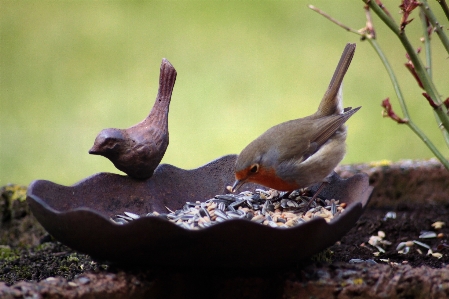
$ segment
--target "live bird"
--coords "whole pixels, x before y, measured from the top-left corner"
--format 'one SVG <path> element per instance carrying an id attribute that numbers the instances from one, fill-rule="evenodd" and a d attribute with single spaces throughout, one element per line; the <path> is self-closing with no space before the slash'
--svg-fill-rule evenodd
<path id="1" fill-rule="evenodd" d="M 353 108 L 349 107 L 343 110 L 341 85 L 355 52 L 356 45 L 348 43 L 345 48 L 325 94 L 316 112 L 309 116 L 281 123 L 269 129 L 243 149 L 236 161 L 235 168 L 235 176 L 236 180 L 232 188 L 234 192 L 246 182 L 251 182 L 282 191 L 291 191 L 309 186 L 316 183 L 322 183 L 314 197 L 319 193 L 333 170 L 344 157 L 346 149 L 345 143 L 347 131 L 344 123 L 362 107 Z"/>

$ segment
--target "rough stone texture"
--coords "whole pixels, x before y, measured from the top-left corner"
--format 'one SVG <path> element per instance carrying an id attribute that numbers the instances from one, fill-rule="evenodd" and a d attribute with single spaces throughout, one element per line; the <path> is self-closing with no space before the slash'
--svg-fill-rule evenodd
<path id="1" fill-rule="evenodd" d="M 425 267 L 413 268 L 407 265 L 371 265 L 367 263 L 354 265 L 342 263 L 331 267 L 324 267 L 315 272 L 317 276 L 315 280 L 307 280 L 295 279 L 286 281 L 283 298 L 336 298 L 340 299 L 355 298 L 427 298 L 449 298 L 449 266 L 439 269 L 432 269 Z"/>
<path id="2" fill-rule="evenodd" d="M 0 187 L 0 244 L 6 244 L 10 246 L 21 246 L 26 245 L 35 246 L 39 244 L 39 239 L 45 235 L 46 231 L 32 215 L 26 201 L 26 186 L 12 185 L 13 184 Z"/>
<path id="3" fill-rule="evenodd" d="M 122 273 L 116 274 L 107 274 L 103 273 L 97 274 L 85 274 L 70 282 L 60 277 L 51 277 L 37 283 L 21 282 L 9 287 L 0 282 L 0 297 L 5 299 L 22 298 L 63 298 L 72 299 L 77 298 L 92 299 L 136 298 L 151 298 L 151 293 L 153 289 L 150 282 L 142 282 L 135 276 Z"/>
<path id="4" fill-rule="evenodd" d="M 181 270 L 174 271 L 162 270 L 147 274 L 136 274 L 131 271 L 114 273 L 84 274 L 69 282 L 62 278 L 48 278 L 37 283 L 21 282 L 9 287 L 0 282 L 0 298 L 83 298 L 237 298 L 336 298 L 341 299 L 360 298 L 449 298 L 449 265 L 441 269 L 433 269 L 426 267 L 413 268 L 407 265 L 372 265 L 367 263 L 357 264 L 338 263 L 330 265 L 311 265 L 295 272 L 273 271 L 269 273 L 258 273 L 218 272 L 214 270 L 193 271 Z"/>
<path id="5" fill-rule="evenodd" d="M 359 164 L 339 166 L 335 171 L 345 178 L 361 172 L 367 173 L 370 178 L 370 185 L 374 187 L 373 193 L 371 198 L 370 205 L 375 206 L 395 206 L 404 202 L 447 203 L 449 200 L 449 171 L 445 169 L 441 163 L 434 159 L 424 161 L 416 161 L 406 160 L 396 163 L 391 163 L 387 161 L 375 162 L 368 164 Z"/>

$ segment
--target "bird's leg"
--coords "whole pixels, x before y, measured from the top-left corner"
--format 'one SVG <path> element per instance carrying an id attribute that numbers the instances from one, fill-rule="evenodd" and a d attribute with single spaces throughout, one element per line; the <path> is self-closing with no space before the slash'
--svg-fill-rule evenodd
<path id="1" fill-rule="evenodd" d="M 312 198 L 308 203 L 306 207 L 306 210 L 308 210 L 311 204 L 311 203 L 315 201 L 319 194 L 324 188 L 328 183 L 329 182 L 322 182 L 315 194 L 314 194 Z"/>

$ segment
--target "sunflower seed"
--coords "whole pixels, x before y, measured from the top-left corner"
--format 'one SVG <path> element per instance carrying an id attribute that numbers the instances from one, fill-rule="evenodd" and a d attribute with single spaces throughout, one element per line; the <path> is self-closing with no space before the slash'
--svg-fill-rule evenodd
<path id="1" fill-rule="evenodd" d="M 278 226 L 275 222 L 271 221 L 268 221 L 268 226 L 275 227 L 277 228 Z"/>
<path id="2" fill-rule="evenodd" d="M 174 211 L 166 207 L 169 213 L 150 212 L 140 216 L 131 212 L 123 212 L 124 215 L 115 215 L 111 219 L 114 223 L 125 224 L 136 219 L 143 217 L 157 217 L 169 220 L 181 227 L 188 229 L 194 229 L 205 228 L 218 223 L 226 221 L 230 219 L 247 219 L 257 223 L 261 223 L 272 227 L 285 228 L 292 227 L 316 217 L 322 217 L 328 222 L 343 212 L 346 205 L 336 200 L 326 200 L 318 199 L 312 204 L 312 208 L 307 211 L 303 208 L 308 204 L 310 198 L 300 195 L 300 191 L 286 192 L 281 192 L 274 190 L 267 190 L 257 189 L 254 193 L 247 191 L 242 192 L 238 194 L 230 194 L 218 195 L 203 202 L 198 201 L 185 203 L 182 208 Z M 387 245 L 388 241 L 384 240 L 376 246 Z"/>
<path id="3" fill-rule="evenodd" d="M 430 231 L 421 231 L 420 234 L 419 238 L 421 239 L 426 238 L 436 238 L 437 236 L 436 232 Z"/>
<path id="4" fill-rule="evenodd" d="M 215 211 L 215 215 L 224 219 L 228 219 L 228 218 L 227 214 L 223 211 L 219 209 L 218 209 L 216 210 Z"/>
<path id="5" fill-rule="evenodd" d="M 265 221 L 265 217 L 262 215 L 256 215 L 258 216 L 255 216 L 250 220 L 258 223 L 261 223 Z"/>
<path id="6" fill-rule="evenodd" d="M 132 218 L 127 216 L 121 215 L 116 215 L 116 217 L 129 221 L 131 221 L 134 219 Z"/>
<path id="7" fill-rule="evenodd" d="M 396 213 L 392 211 L 388 212 L 387 212 L 383 219 L 383 220 L 390 219 L 396 219 Z"/>
<path id="8" fill-rule="evenodd" d="M 225 201 L 234 202 L 235 200 L 235 195 L 227 194 L 223 195 L 216 195 L 215 198 L 218 199 L 227 200 Z"/>
<path id="9" fill-rule="evenodd" d="M 425 248 L 430 250 L 430 246 L 426 244 L 419 241 L 413 240 L 413 244 L 414 243 Z"/>
<path id="10" fill-rule="evenodd" d="M 114 217 L 116 218 L 111 218 L 112 221 L 118 224 L 125 224 L 129 222 L 122 218 Z"/>
<path id="11" fill-rule="evenodd" d="M 331 208 L 330 210 L 333 216 L 337 213 L 337 206 L 334 199 L 332 199 L 331 202 Z"/>

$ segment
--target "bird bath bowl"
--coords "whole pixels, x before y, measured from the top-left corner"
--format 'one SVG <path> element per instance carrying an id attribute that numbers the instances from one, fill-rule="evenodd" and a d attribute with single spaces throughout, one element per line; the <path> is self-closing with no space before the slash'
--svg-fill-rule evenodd
<path id="1" fill-rule="evenodd" d="M 32 182 L 28 189 L 27 200 L 34 215 L 47 231 L 57 240 L 70 247 L 100 260 L 118 264 L 158 266 L 204 266 L 211 265 L 221 267 L 245 268 L 252 267 L 281 267 L 293 264 L 323 250 L 343 237 L 354 225 L 361 215 L 373 189 L 369 186 L 368 175 L 358 174 L 348 179 L 341 179 L 335 174 L 330 184 L 320 193 L 320 197 L 327 199 L 336 199 L 346 203 L 347 207 L 343 213 L 328 223 L 323 218 L 316 218 L 294 227 L 284 229 L 268 227 L 251 221 L 238 219 L 228 220 L 200 230 L 189 230 L 158 217 L 143 217 L 122 225 L 111 222 L 110 217 L 128 211 L 139 214 L 143 214 L 154 211 L 165 212 L 167 207 L 173 210 L 182 208 L 186 201 L 204 201 L 218 194 L 228 193 L 226 187 L 234 182 L 233 172 L 236 155 L 227 155 L 194 170 L 185 170 L 166 164 L 159 165 L 151 178 L 146 180 L 138 180 L 125 176 L 108 173 L 99 173 L 89 177 L 71 186 L 62 186 L 49 181 L 39 180 Z M 247 184 L 240 190 L 253 190 L 264 187 L 253 184 Z M 312 187 L 312 192 L 317 189 L 318 185 Z"/>

